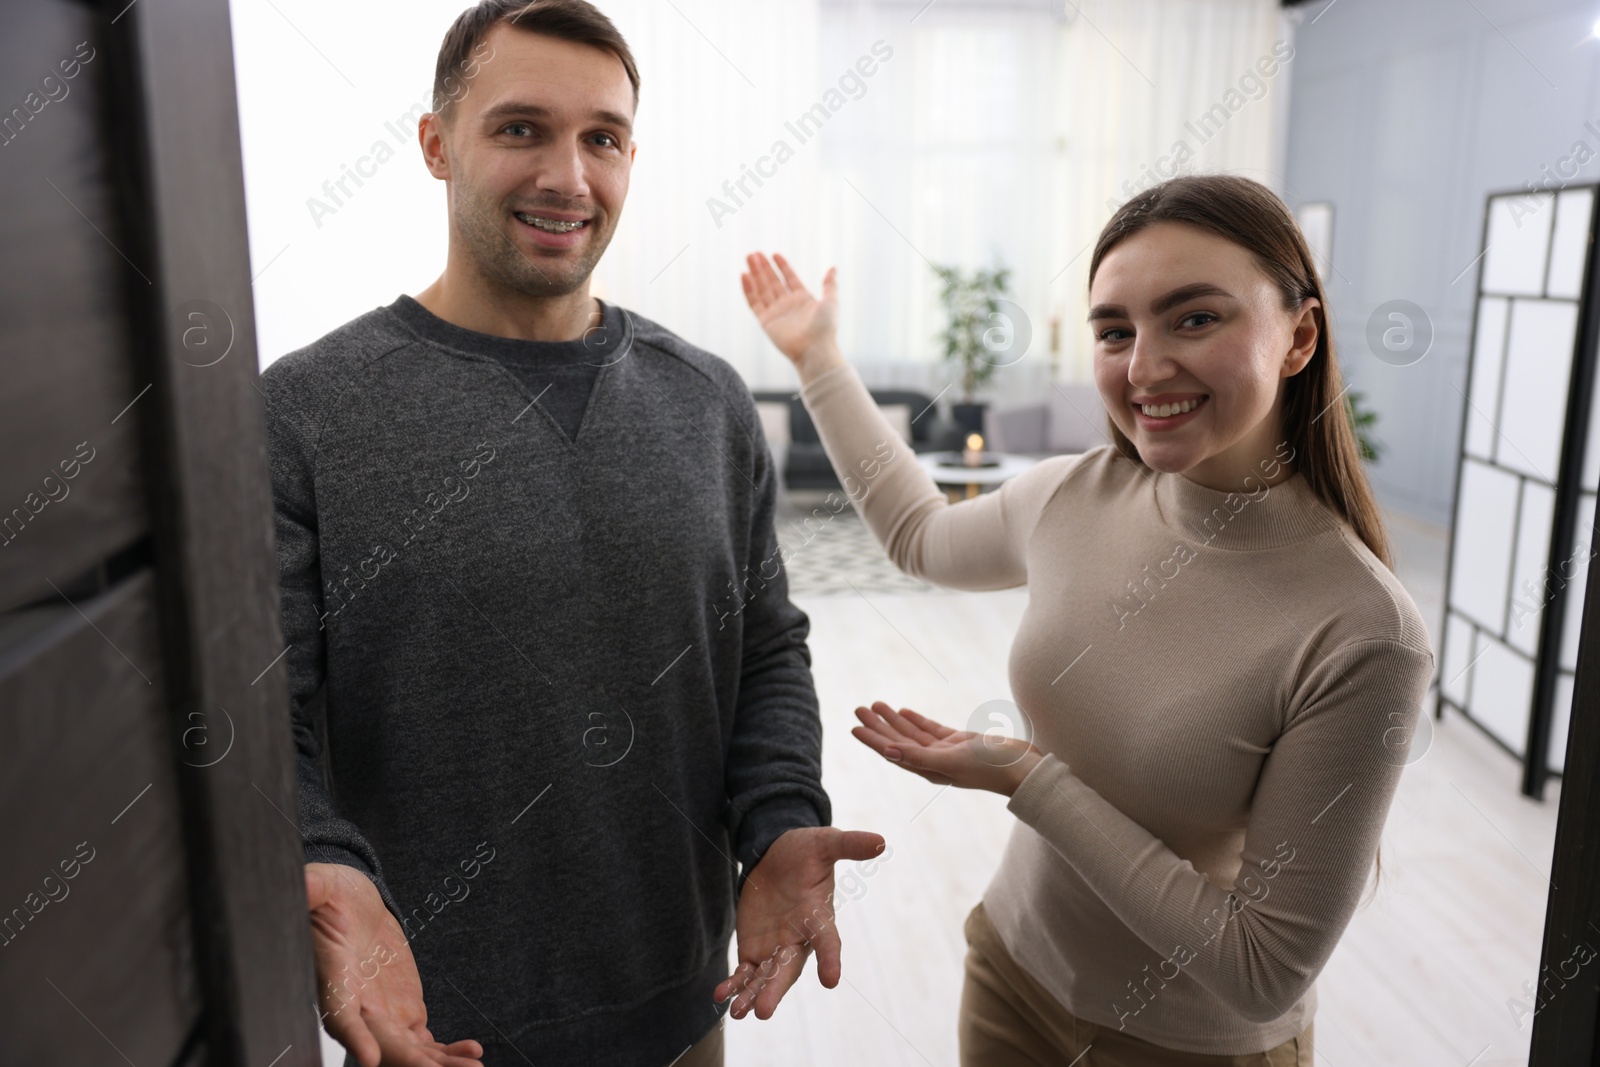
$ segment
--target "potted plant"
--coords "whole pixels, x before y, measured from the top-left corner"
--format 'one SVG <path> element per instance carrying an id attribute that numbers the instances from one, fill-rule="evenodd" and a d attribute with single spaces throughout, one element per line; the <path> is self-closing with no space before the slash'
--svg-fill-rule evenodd
<path id="1" fill-rule="evenodd" d="M 1384 448 L 1371 434 L 1372 425 L 1377 421 L 1377 413 L 1365 407 L 1363 402 L 1364 396 L 1360 391 L 1351 391 L 1346 394 L 1346 410 L 1356 437 L 1362 460 L 1376 464 Z"/>
<path id="2" fill-rule="evenodd" d="M 942 361 L 952 365 L 960 384 L 961 402 L 952 404 L 952 418 L 969 433 L 982 433 L 984 405 L 976 400 L 976 394 L 993 376 L 998 366 L 987 358 L 984 336 L 999 311 L 1000 299 L 1008 294 L 1009 269 L 998 265 L 992 270 L 978 269 L 969 274 L 956 267 L 934 265 L 934 270 L 941 282 L 940 301 L 946 316 L 946 326 L 937 338 L 943 345 Z"/>

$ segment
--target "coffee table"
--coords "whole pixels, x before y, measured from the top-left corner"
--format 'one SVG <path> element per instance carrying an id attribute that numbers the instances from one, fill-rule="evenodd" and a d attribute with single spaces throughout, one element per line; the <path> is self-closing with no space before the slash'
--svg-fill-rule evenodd
<path id="1" fill-rule="evenodd" d="M 987 451 L 984 457 L 1000 461 L 994 466 L 968 467 L 961 464 L 963 453 L 959 451 L 918 453 L 917 460 L 952 500 L 975 497 L 1035 465 L 1039 460 L 1027 456 Z"/>

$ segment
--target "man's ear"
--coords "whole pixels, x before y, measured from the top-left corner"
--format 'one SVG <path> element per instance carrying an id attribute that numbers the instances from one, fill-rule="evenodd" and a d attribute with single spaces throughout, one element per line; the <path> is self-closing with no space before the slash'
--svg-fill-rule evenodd
<path id="1" fill-rule="evenodd" d="M 419 122 L 418 133 L 419 142 L 426 166 L 435 178 L 441 180 L 449 180 L 451 176 L 447 148 L 448 129 L 446 120 L 437 112 L 424 113 Z"/>

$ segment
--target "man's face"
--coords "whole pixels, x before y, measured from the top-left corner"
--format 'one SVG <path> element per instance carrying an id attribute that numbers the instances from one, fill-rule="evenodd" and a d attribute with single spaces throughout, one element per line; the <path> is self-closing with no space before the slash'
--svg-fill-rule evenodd
<path id="1" fill-rule="evenodd" d="M 625 200 L 634 152 L 632 140 L 633 90 L 622 62 L 610 52 L 501 25 L 486 36 L 483 61 L 447 124 L 431 118 L 423 131 L 423 148 L 433 175 L 449 180 L 452 240 L 461 242 L 482 277 L 492 285 L 539 297 L 566 295 L 583 286 L 608 245 Z"/>

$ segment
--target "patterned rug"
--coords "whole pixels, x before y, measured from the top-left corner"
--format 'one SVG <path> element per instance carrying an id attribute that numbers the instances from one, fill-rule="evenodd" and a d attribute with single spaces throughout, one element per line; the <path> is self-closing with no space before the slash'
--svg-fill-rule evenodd
<path id="1" fill-rule="evenodd" d="M 828 506 L 826 491 L 780 493 L 775 515 L 776 530 L 792 596 L 848 595 L 860 594 L 938 592 L 933 586 L 905 574 L 895 567 L 851 504 L 836 513 Z"/>

